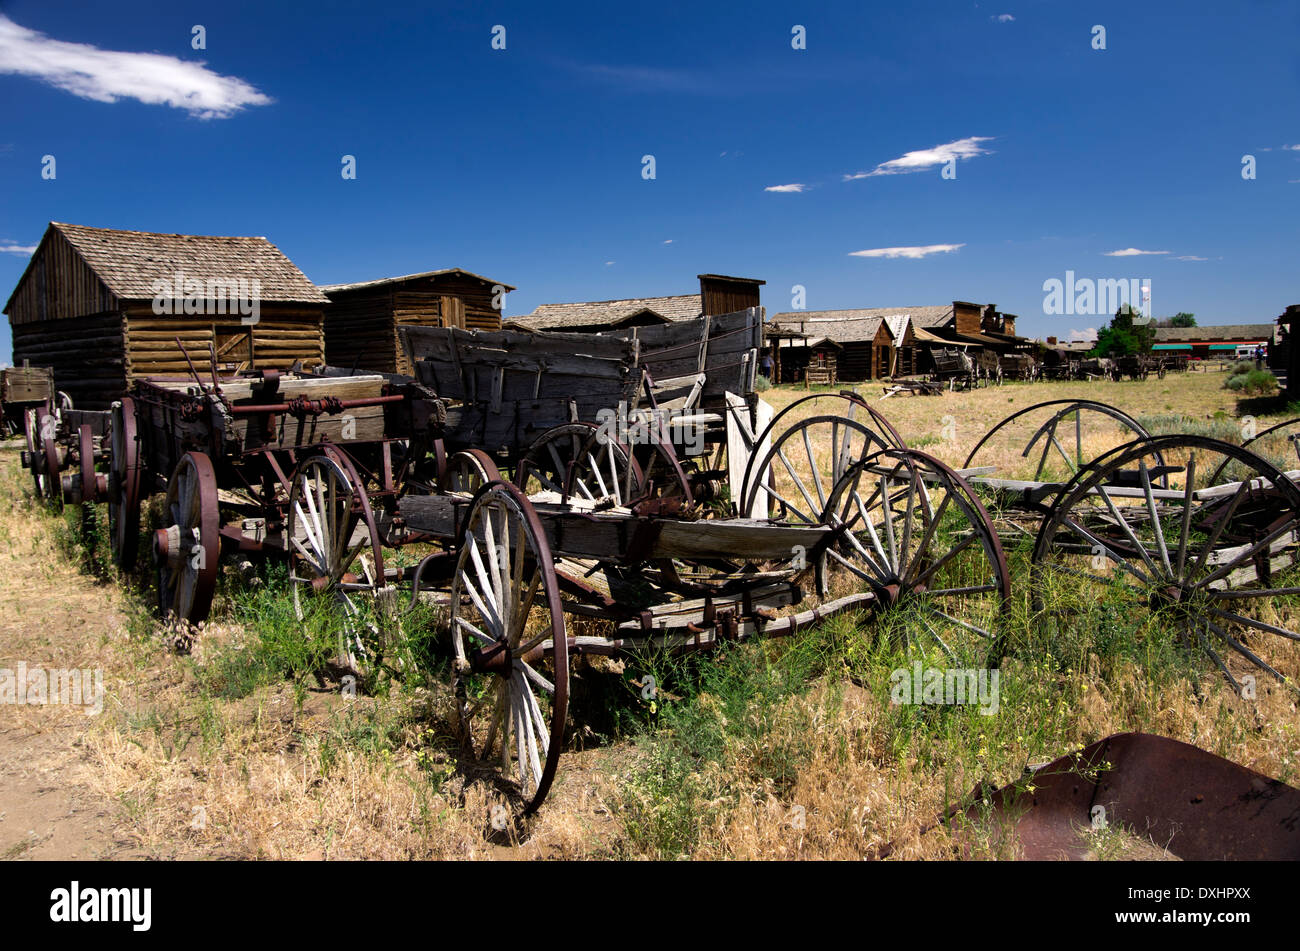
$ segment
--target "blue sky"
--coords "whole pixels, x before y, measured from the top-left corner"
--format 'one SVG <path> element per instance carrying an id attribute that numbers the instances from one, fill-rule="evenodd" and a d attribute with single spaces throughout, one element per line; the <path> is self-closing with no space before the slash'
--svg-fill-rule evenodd
<path id="1" fill-rule="evenodd" d="M 1300 297 L 1295 278 L 1300 215 L 1299 3 L 1255 0 L 1239 3 L 866 3 L 438 4 L 44 3 L 0 3 L 0 290 L 8 297 L 49 220 L 160 232 L 267 235 L 316 283 L 368 279 L 456 265 L 517 286 L 506 313 L 526 313 L 539 303 L 694 292 L 701 271 L 762 277 L 768 313 L 791 309 L 791 287 L 803 285 L 809 310 L 975 300 L 1021 315 L 1021 333 L 1068 335 L 1105 319 L 1044 315 L 1044 281 L 1065 276 L 1150 280 L 1155 314 L 1194 311 L 1201 323 L 1268 321 Z M 356 156 L 356 180 L 340 175 L 342 155 Z M 57 178 L 41 179 L 42 156 L 55 156 Z M 193 24 L 206 28 L 206 50 L 191 48 Z M 806 27 L 806 50 L 792 49 L 793 26 Z M 11 353 L 7 321 L 0 330 L 0 362 Z M 642 178 L 642 155 L 655 156 L 655 179 Z M 505 26 L 505 50 L 491 48 L 495 25 Z M 1244 155 L 1255 156 L 1255 179 L 1242 179 Z M 1096 25 L 1105 27 L 1105 50 L 1093 49 Z"/>

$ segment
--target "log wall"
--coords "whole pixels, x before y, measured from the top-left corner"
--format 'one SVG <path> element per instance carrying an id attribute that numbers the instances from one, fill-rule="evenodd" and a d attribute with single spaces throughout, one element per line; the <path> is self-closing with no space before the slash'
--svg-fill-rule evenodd
<path id="1" fill-rule="evenodd" d="M 124 319 L 120 312 L 108 312 L 91 316 L 47 321 L 16 323 L 13 327 L 14 363 L 21 365 L 25 359 L 33 366 L 52 368 L 56 388 L 69 394 L 77 408 L 104 409 L 125 393 L 127 381 L 123 340 Z"/>

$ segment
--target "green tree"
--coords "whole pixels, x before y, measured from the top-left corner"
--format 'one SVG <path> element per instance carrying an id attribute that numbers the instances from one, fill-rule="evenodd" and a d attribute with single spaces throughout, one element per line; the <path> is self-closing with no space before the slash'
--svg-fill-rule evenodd
<path id="1" fill-rule="evenodd" d="M 1196 320 L 1194 314 L 1185 312 L 1180 312 L 1170 318 L 1169 327 L 1189 328 L 1196 326 Z"/>
<path id="2" fill-rule="evenodd" d="M 1116 357 L 1133 354 L 1150 352 L 1155 336 L 1154 327 L 1150 322 L 1134 323 L 1134 316 L 1141 317 L 1128 303 L 1120 306 L 1109 325 L 1099 331 L 1097 344 L 1090 353 L 1094 356 L 1107 357 Z"/>

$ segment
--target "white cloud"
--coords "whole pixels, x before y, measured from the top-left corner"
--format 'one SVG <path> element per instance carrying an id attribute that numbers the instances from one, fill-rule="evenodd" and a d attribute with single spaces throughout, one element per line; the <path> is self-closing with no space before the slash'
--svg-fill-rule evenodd
<path id="1" fill-rule="evenodd" d="M 162 104 L 186 110 L 192 115 L 203 119 L 227 117 L 246 106 L 269 104 L 273 100 L 242 79 L 217 74 L 198 61 L 192 62 L 161 54 L 103 50 L 92 45 L 58 40 L 21 26 L 0 13 L 0 72 L 32 77 L 84 99 L 111 104 L 125 98 L 153 105 Z"/>
<path id="2" fill-rule="evenodd" d="M 873 249 L 851 252 L 850 256 L 893 259 L 898 258 L 919 259 L 931 254 L 951 252 L 965 246 L 965 242 L 957 244 L 940 244 L 923 246 L 898 247 Z"/>
<path id="3" fill-rule="evenodd" d="M 617 262 L 610 260 L 612 261 L 607 261 L 603 263 L 606 267 L 614 265 Z"/>
<path id="4" fill-rule="evenodd" d="M 1180 256 L 1176 256 L 1172 259 L 1182 261 L 1188 261 L 1203 262 L 1208 260 L 1208 258 L 1194 255 L 1182 255 Z"/>
<path id="5" fill-rule="evenodd" d="M 1081 331 L 1077 329 L 1071 329 L 1069 333 L 1069 340 L 1074 341 L 1089 341 L 1097 339 L 1098 334 L 1095 327 L 1088 327 Z"/>
<path id="6" fill-rule="evenodd" d="M 1300 144 L 1293 145 L 1282 145 L 1283 150 L 1300 151 Z"/>
<path id="7" fill-rule="evenodd" d="M 786 193 L 802 193 L 808 186 L 801 183 L 783 184 L 782 185 L 768 186 L 763 189 L 767 192 Z"/>
<path id="8" fill-rule="evenodd" d="M 11 243 L 0 244 L 0 253 L 8 253 L 29 255 L 35 252 L 37 246 L 23 246 Z"/>
<path id="9" fill-rule="evenodd" d="M 990 150 L 984 149 L 979 143 L 992 140 L 992 137 L 969 137 L 926 149 L 909 152 L 898 158 L 882 163 L 870 172 L 861 172 L 844 176 L 845 181 L 884 175 L 903 174 L 921 171 L 939 165 L 946 164 L 955 159 L 967 159 L 980 155 L 991 154 Z"/>
<path id="10" fill-rule="evenodd" d="M 1013 15 L 1004 13 L 996 16 L 991 16 L 990 19 L 996 22 L 1006 23 L 1008 22 L 1012 22 L 1016 19 Z"/>
<path id="11" fill-rule="evenodd" d="M 668 245 L 673 243 L 673 239 L 667 239 L 663 241 L 663 244 Z"/>
<path id="12" fill-rule="evenodd" d="M 1153 250 L 1143 250 L 1131 247 L 1114 251 L 1103 252 L 1103 256 L 1122 257 L 1146 255 L 1166 255 L 1171 252 L 1164 250 L 1155 251 Z"/>

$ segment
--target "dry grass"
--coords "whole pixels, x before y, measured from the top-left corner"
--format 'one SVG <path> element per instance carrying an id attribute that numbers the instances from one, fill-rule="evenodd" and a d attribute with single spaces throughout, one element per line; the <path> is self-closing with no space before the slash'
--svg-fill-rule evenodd
<path id="1" fill-rule="evenodd" d="M 165 635 L 132 599 L 78 571 L 51 540 L 59 524 L 24 501 L 13 452 L 4 452 L 2 478 L 11 503 L 0 518 L 7 568 L 0 592 L 7 617 L 0 661 L 37 657 L 104 666 L 111 700 L 105 716 L 75 726 L 81 735 L 66 753 L 85 767 L 80 782 L 114 807 L 115 834 L 142 855 L 250 858 L 859 858 L 892 841 L 900 858 L 952 857 L 954 843 L 942 829 L 921 838 L 919 831 L 980 782 L 1006 783 L 1030 763 L 1043 762 L 1119 730 L 1145 730 L 1181 739 L 1292 783 L 1300 772 L 1294 697 L 1262 683 L 1257 702 L 1242 701 L 1212 677 L 1127 643 L 1108 655 L 1101 640 L 1038 645 L 1003 664 L 999 715 L 984 718 L 975 708 L 900 707 L 889 704 L 889 674 L 908 658 L 856 619 L 841 619 L 791 641 L 739 645 L 698 664 L 648 657 L 621 670 L 584 672 L 576 711 L 592 725 L 576 733 L 548 803 L 535 820 L 493 828 L 497 792 L 460 774 L 447 720 L 451 701 L 444 674 L 416 684 L 390 684 L 375 697 L 348 700 L 334 683 L 318 684 L 301 669 L 279 674 L 258 668 L 284 624 L 257 613 L 227 614 L 202 634 L 191 657 L 167 652 Z M 1138 417 L 1181 416 L 1211 424 L 1237 412 L 1220 374 L 1193 374 L 1143 382 L 1013 385 L 934 397 L 895 397 L 881 403 L 875 386 L 862 388 L 909 442 L 959 466 L 981 434 L 1011 411 L 1048 399 L 1101 398 Z M 652 670 L 664 689 L 653 713 L 619 679 Z M 784 387 L 763 394 L 778 410 L 806 393 Z M 74 636 L 76 610 L 97 618 L 92 636 Z M 1013 447 L 1000 450 L 1003 475 L 1024 464 Z M 977 857 L 1009 857 L 992 839 L 974 849 Z M 1116 857 L 1125 849 L 1098 841 L 1098 857 Z M 46 604 L 67 605 L 52 624 Z M 1287 670 L 1300 677 L 1300 651 Z M 268 601 L 247 602 L 266 613 Z"/>

